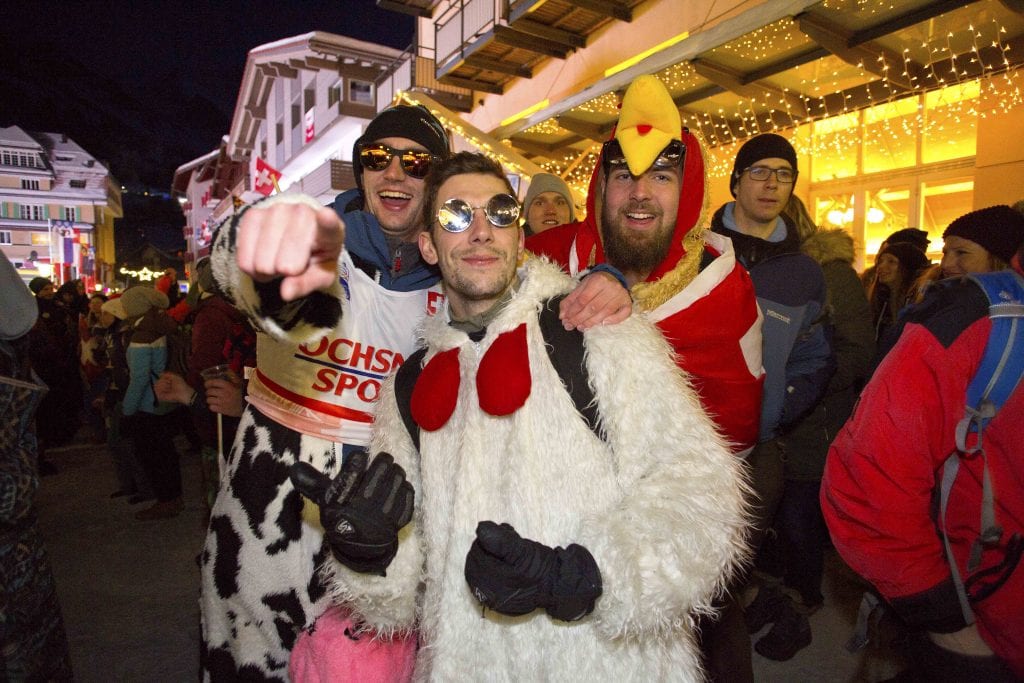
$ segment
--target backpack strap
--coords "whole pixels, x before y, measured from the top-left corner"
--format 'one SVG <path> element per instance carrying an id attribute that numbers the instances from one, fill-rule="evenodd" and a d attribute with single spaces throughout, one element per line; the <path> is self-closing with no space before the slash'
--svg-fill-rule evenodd
<path id="1" fill-rule="evenodd" d="M 539 313 L 539 325 L 544 341 L 548 357 L 578 411 L 593 432 L 600 438 L 599 419 L 595 398 L 589 383 L 589 376 L 586 365 L 582 331 L 574 330 L 565 330 L 558 316 L 560 303 L 565 296 L 558 296 L 545 301 Z M 415 385 L 420 375 L 426 350 L 421 348 L 407 358 L 396 372 L 395 393 L 400 415 L 416 449 L 420 449 L 420 428 L 412 416 L 411 399 Z"/>
<path id="2" fill-rule="evenodd" d="M 997 543 L 1004 532 L 995 519 L 994 493 L 983 442 L 984 429 L 1015 390 L 1024 372 L 1024 279 L 1011 270 L 969 275 L 969 279 L 980 287 L 989 300 L 989 315 L 992 325 L 981 363 L 967 388 L 965 414 L 956 427 L 956 450 L 945 460 L 940 486 L 940 518 L 944 546 L 963 615 L 967 624 L 974 623 L 974 616 L 964 583 L 954 557 L 946 529 L 946 514 L 950 493 L 958 473 L 961 457 L 981 455 L 983 465 L 982 492 L 979 533 L 972 545 L 966 569 L 970 573 L 979 568 L 984 546 Z M 975 443 L 968 446 L 969 434 L 976 434 Z"/>

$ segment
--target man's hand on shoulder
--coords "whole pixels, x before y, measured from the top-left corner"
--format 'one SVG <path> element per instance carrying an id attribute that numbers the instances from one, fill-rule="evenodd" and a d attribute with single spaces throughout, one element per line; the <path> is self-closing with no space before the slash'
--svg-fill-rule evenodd
<path id="1" fill-rule="evenodd" d="M 560 307 L 559 316 L 566 330 L 576 329 L 585 330 L 603 324 L 614 324 L 624 321 L 632 311 L 632 300 L 629 292 L 616 277 L 607 272 L 593 272 L 586 276 L 575 289 L 564 298 Z"/>
<path id="2" fill-rule="evenodd" d="M 307 204 L 282 202 L 263 208 L 255 207 L 245 212 L 239 226 L 237 238 L 237 259 L 240 270 L 257 282 L 265 283 L 281 277 L 280 294 L 284 301 L 291 301 L 315 291 L 329 288 L 337 278 L 337 263 L 344 241 L 344 223 L 331 207 L 315 209 Z"/>

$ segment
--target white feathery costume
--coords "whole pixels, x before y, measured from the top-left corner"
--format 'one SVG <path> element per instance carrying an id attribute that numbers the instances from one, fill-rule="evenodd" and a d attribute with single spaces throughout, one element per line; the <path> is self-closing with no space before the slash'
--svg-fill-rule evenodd
<path id="1" fill-rule="evenodd" d="M 384 384 L 370 452 L 387 451 L 405 470 L 416 494 L 414 520 L 399 533 L 399 550 L 384 577 L 353 572 L 331 558 L 327 564 L 336 601 L 350 604 L 368 625 L 382 633 L 418 629 L 421 637 L 415 678 L 446 681 L 483 680 L 700 680 L 702 675 L 692 627 L 695 614 L 710 610 L 712 599 L 744 556 L 746 487 L 740 465 L 708 419 L 660 333 L 640 316 L 583 332 L 587 370 L 600 417 L 601 438 L 583 421 L 546 354 L 537 314 L 545 300 L 570 290 L 574 282 L 545 260 L 532 259 L 521 269 L 518 289 L 478 343 L 437 315 L 425 321 L 426 364 L 440 352 L 458 348 L 458 370 L 451 416 L 436 431 L 420 430 L 420 449 L 417 453 L 397 407 L 393 377 Z M 594 555 L 604 590 L 592 613 L 577 622 L 556 621 L 541 609 L 516 618 L 480 608 L 464 576 L 464 564 L 479 521 L 509 522 L 523 537 L 554 547 L 578 543 Z M 510 415 L 496 416 L 482 410 L 477 383 L 481 362 L 500 337 L 525 325 L 530 387 L 524 403 Z"/>

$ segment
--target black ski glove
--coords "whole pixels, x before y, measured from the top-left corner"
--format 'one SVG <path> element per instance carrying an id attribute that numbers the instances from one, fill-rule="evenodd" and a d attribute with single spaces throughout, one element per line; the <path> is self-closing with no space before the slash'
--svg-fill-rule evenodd
<path id="1" fill-rule="evenodd" d="M 582 546 L 573 543 L 564 549 L 560 547 L 552 548 L 520 536 L 511 525 L 484 521 L 478 524 L 475 539 L 466 557 L 465 577 L 475 596 L 481 604 L 503 614 L 515 616 L 525 614 L 541 606 L 554 618 L 565 621 L 576 621 L 590 613 L 602 591 L 600 572 L 592 555 Z"/>
<path id="2" fill-rule="evenodd" d="M 337 560 L 354 571 L 383 575 L 398 550 L 398 531 L 411 521 L 414 502 L 414 490 L 406 480 L 403 468 L 395 463 L 391 455 L 383 452 L 378 454 L 367 469 L 368 454 L 364 451 L 358 451 L 351 454 L 333 480 L 306 463 L 300 462 L 292 465 L 290 477 L 297 490 L 319 506 L 321 523 L 331 550 Z"/>

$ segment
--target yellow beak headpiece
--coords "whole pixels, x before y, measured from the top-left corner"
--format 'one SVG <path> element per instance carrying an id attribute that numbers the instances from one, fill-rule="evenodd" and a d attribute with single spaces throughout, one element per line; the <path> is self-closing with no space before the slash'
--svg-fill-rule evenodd
<path id="1" fill-rule="evenodd" d="M 642 175 L 652 165 L 659 155 L 672 140 L 680 140 L 682 126 L 679 111 L 664 84 L 656 76 L 644 75 L 634 80 L 627 89 L 623 97 L 620 116 L 615 136 L 619 143 L 631 173 L 635 176 Z"/>

